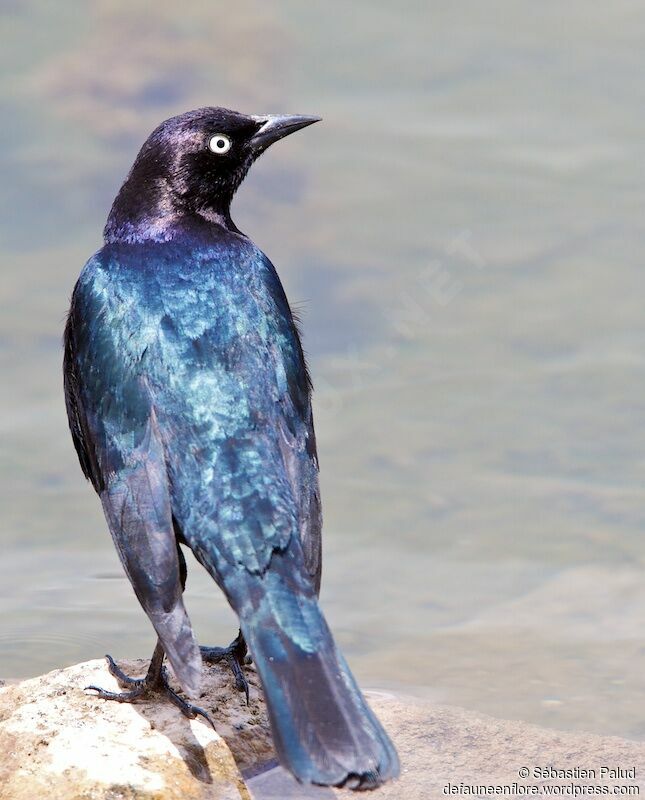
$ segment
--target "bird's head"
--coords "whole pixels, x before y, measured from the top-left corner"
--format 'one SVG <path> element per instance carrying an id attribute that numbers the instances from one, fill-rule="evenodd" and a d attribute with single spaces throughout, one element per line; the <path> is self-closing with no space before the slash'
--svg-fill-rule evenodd
<path id="1" fill-rule="evenodd" d="M 230 224 L 229 208 L 233 196 L 252 164 L 271 144 L 300 129 L 319 121 L 318 117 L 289 115 L 250 116 L 222 108 L 206 107 L 170 118 L 159 125 L 146 140 L 114 202 L 105 229 L 106 241 L 140 241 L 144 239 L 165 240 L 182 220 L 198 219 Z"/>

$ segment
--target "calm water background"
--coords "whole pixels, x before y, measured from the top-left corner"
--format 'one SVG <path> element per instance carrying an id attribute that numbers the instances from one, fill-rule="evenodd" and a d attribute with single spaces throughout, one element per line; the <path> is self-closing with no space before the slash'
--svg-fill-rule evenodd
<path id="1" fill-rule="evenodd" d="M 256 165 L 235 202 L 235 220 L 276 262 L 292 302 L 300 304 L 313 377 L 326 518 L 323 606 L 361 683 L 417 691 L 437 700 L 557 727 L 645 737 L 645 294 L 643 192 L 645 153 L 645 11 L 639 2 L 341 2 L 146 3 L 139 1 L 60 2 L 0 2 L 0 101 L 1 415 L 0 676 L 21 677 L 111 652 L 116 656 L 146 656 L 153 646 L 152 631 L 120 569 L 93 491 L 83 482 L 67 430 L 60 378 L 60 337 L 69 294 L 83 262 L 97 248 L 108 207 L 142 140 L 160 119 L 192 107 L 218 103 L 246 112 L 320 113 L 325 122 L 278 145 Z M 234 618 L 214 585 L 196 564 L 189 575 L 188 608 L 203 643 L 226 643 L 235 631 Z"/>

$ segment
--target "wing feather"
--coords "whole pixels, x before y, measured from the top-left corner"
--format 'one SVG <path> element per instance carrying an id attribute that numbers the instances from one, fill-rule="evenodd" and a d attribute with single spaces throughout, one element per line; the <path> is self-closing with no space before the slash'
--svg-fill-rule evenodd
<path id="1" fill-rule="evenodd" d="M 201 658 L 183 602 L 177 540 L 174 531 L 165 460 L 155 414 L 143 379 L 120 357 L 104 324 L 106 318 L 91 291 L 91 284 L 80 282 L 75 290 L 65 333 L 64 373 L 66 402 L 71 432 L 83 471 L 98 492 L 115 546 L 136 595 L 162 641 L 166 654 L 181 685 L 191 697 L 200 691 Z"/>

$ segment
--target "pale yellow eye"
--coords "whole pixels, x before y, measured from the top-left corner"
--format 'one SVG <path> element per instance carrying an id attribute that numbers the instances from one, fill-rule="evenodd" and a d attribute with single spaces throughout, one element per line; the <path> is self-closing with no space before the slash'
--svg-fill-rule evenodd
<path id="1" fill-rule="evenodd" d="M 219 133 L 212 136 L 209 141 L 209 148 L 212 152 L 220 155 L 228 152 L 231 148 L 232 144 L 231 140 L 226 134 Z"/>

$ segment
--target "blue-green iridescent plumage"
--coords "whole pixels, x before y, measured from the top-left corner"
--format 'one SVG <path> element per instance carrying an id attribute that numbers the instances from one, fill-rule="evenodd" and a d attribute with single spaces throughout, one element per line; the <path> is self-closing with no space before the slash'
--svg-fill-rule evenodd
<path id="1" fill-rule="evenodd" d="M 102 476 L 118 470 L 142 439 L 152 410 L 165 448 L 174 515 L 193 549 L 208 547 L 213 569 L 224 569 L 225 562 L 244 565 L 250 571 L 263 572 L 274 549 L 284 549 L 298 526 L 296 487 L 291 486 L 281 455 L 282 439 L 297 443 L 292 452 L 314 490 L 315 468 L 309 436 L 313 436 L 308 381 L 299 341 L 280 283 L 270 262 L 246 239 L 231 233 L 225 240 L 208 246 L 188 241 L 142 245 L 108 245 L 85 266 L 74 295 L 74 313 L 89 321 L 76 337 L 77 359 L 93 364 L 84 382 L 83 404 L 93 421 L 93 436 L 110 443 L 105 455 L 97 454 Z"/>
<path id="2" fill-rule="evenodd" d="M 117 550 L 140 601 L 183 688 L 194 696 L 199 690 L 201 658 L 184 605 L 178 544 L 185 543 L 221 587 L 235 611 L 263 684 L 278 756 L 301 781 L 372 788 L 398 772 L 397 754 L 361 694 L 332 637 L 319 607 L 321 513 L 310 382 L 296 325 L 275 269 L 263 253 L 231 223 L 227 213 L 205 222 L 203 212 L 182 217 L 185 202 L 174 201 L 171 234 L 164 218 L 167 189 L 148 183 L 159 159 L 143 160 L 144 187 L 164 201 L 139 219 L 135 207 L 136 193 L 126 181 L 126 216 L 111 215 L 104 247 L 85 265 L 74 291 L 65 337 L 65 389 L 70 426 L 81 466 L 99 494 Z M 180 117 L 182 137 L 221 109 L 205 109 Z M 253 119 L 227 112 L 245 136 Z M 176 160 L 177 128 L 171 125 L 173 156 Z"/>

